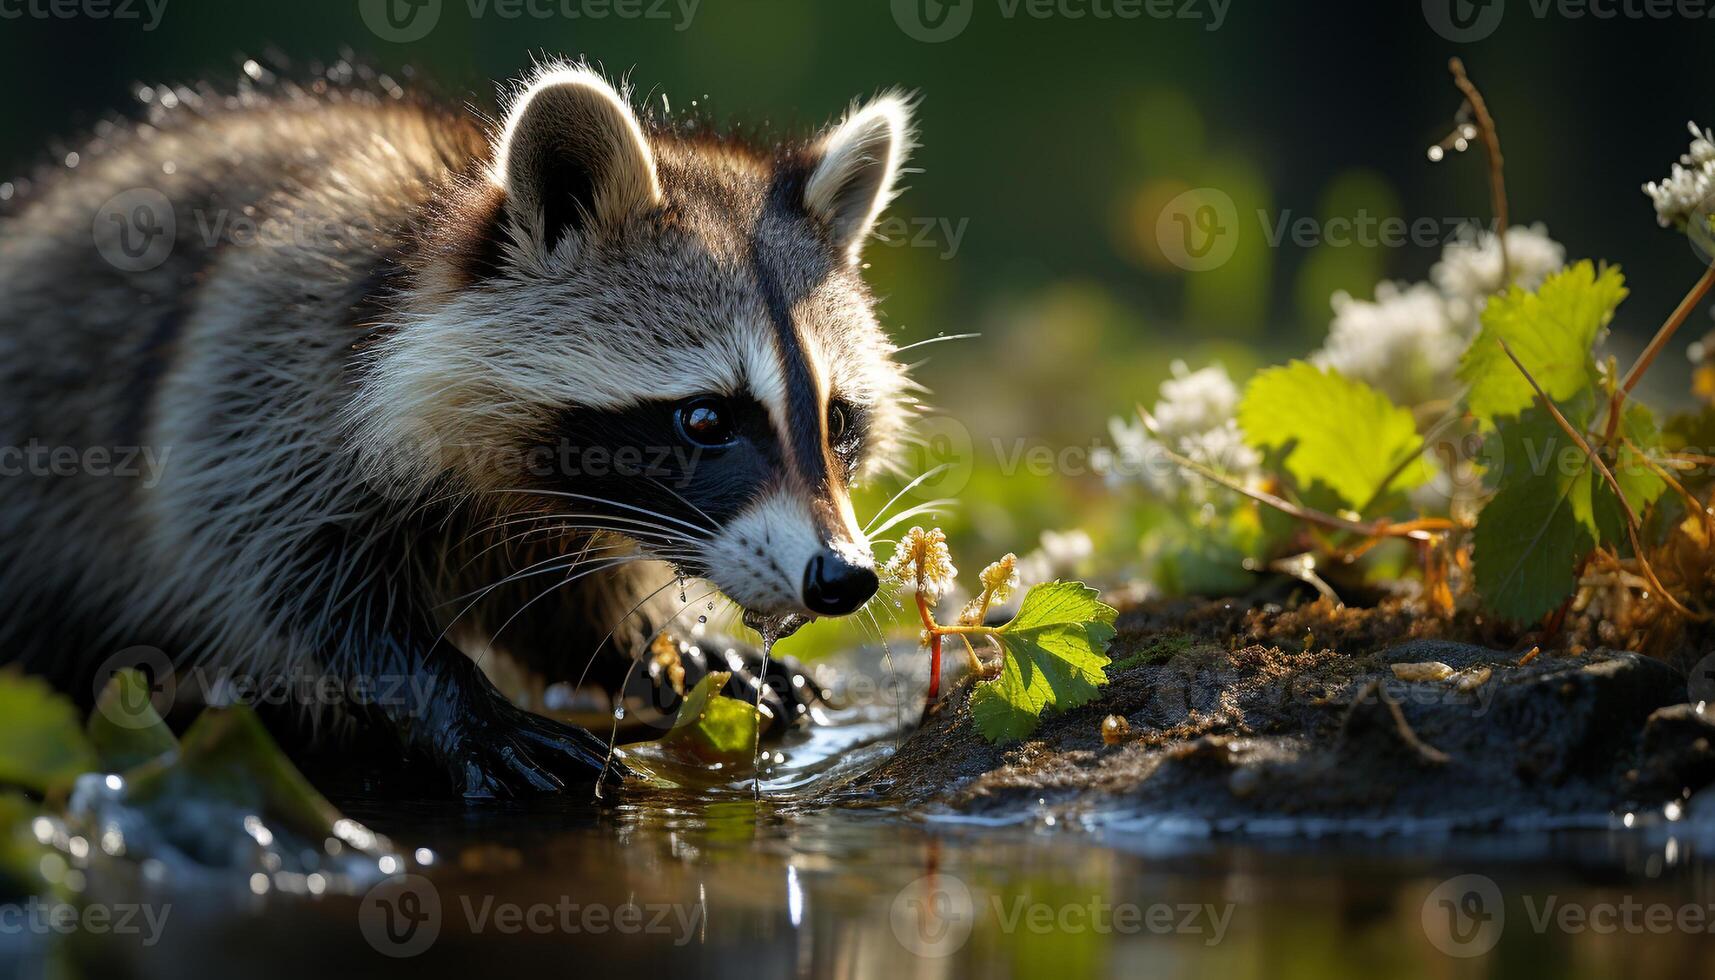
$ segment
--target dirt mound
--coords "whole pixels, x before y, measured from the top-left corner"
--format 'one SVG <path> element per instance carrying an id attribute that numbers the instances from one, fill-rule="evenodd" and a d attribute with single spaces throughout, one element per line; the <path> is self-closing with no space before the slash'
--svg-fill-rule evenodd
<path id="1" fill-rule="evenodd" d="M 1433 620 L 1399 603 L 1362 611 L 1319 602 L 1293 609 L 1182 602 L 1139 605 L 1122 613 L 1112 648 L 1111 682 L 1093 704 L 1046 719 L 1027 741 L 997 747 L 982 740 L 970 721 L 968 684 L 953 691 L 885 766 L 865 779 L 859 788 L 906 802 L 973 812 L 1001 812 L 1041 804 L 1067 812 L 1131 807 L 1139 812 L 1238 820 L 1285 815 L 1362 819 L 1437 819 L 1463 825 L 1605 813 L 1615 807 L 1674 799 L 1715 778 L 1715 719 L 1687 704 L 1688 679 L 1670 663 L 1626 651 L 1519 653 L 1472 641 L 1521 642 L 1479 622 Z M 1125 735 L 1107 745 L 1101 725 L 1108 714 L 1125 718 Z"/>

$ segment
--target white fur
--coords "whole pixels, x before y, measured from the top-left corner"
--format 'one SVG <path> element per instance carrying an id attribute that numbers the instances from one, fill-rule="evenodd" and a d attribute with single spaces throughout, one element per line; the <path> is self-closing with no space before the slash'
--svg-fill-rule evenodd
<path id="1" fill-rule="evenodd" d="M 516 159 L 521 144 L 541 146 L 572 135 L 607 154 L 593 211 L 598 222 L 612 226 L 636 211 L 658 204 L 663 199 L 654 153 L 627 99 L 598 73 L 584 65 L 558 65 L 542 68 L 512 101 L 497 145 L 491 179 L 506 191 L 510 202 L 535 238 L 540 239 L 543 206 L 531 167 L 540 161 Z"/>
<path id="2" fill-rule="evenodd" d="M 852 112 L 816 146 L 820 159 L 807 184 L 804 200 L 809 211 L 827 222 L 853 262 L 857 261 L 864 240 L 898 191 L 897 180 L 911 144 L 910 105 L 901 95 L 889 93 Z"/>

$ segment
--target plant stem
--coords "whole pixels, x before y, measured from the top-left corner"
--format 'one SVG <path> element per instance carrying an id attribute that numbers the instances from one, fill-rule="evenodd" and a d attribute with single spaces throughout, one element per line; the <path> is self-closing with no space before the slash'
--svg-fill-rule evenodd
<path id="1" fill-rule="evenodd" d="M 1396 524 L 1385 521 L 1365 522 L 1348 519 L 1296 504 L 1270 493 L 1250 488 L 1213 469 L 1163 446 L 1161 450 L 1171 461 L 1233 491 L 1305 522 L 1367 537 L 1402 537 L 1416 539 L 1426 539 L 1432 530 L 1452 530 L 1460 527 L 1456 522 L 1437 519 L 1426 519 Z"/>
<path id="2" fill-rule="evenodd" d="M 1453 56 L 1448 63 L 1454 81 L 1475 115 L 1480 135 L 1484 142 L 1489 164 L 1489 179 L 1492 211 L 1495 223 L 1495 232 L 1501 260 L 1501 286 L 1511 281 L 1505 239 L 1508 223 L 1508 206 L 1504 182 L 1503 158 L 1497 131 L 1494 121 L 1479 90 L 1469 78 L 1461 59 Z"/>
<path id="3" fill-rule="evenodd" d="M 926 699 L 931 704 L 938 700 L 941 669 L 941 649 L 942 628 L 937 626 L 921 593 L 915 595 L 915 601 L 925 628 L 929 635 L 929 643 L 931 654 L 931 673 Z"/>
<path id="4" fill-rule="evenodd" d="M 1629 541 L 1637 560 L 1651 584 L 1666 601 L 1683 615 L 1697 621 L 1708 620 L 1708 615 L 1694 612 L 1678 600 L 1661 582 L 1647 558 L 1640 538 L 1638 517 L 1612 473 L 1583 436 L 1565 417 L 1514 353 L 1504 339 L 1497 337 L 1497 342 L 1534 390 L 1540 402 L 1551 414 L 1557 423 L 1583 452 L 1607 484 L 1619 502 L 1625 517 Z"/>
<path id="5" fill-rule="evenodd" d="M 1659 354 L 1696 307 L 1715 285 L 1715 262 L 1705 268 L 1702 275 L 1664 323 L 1627 373 L 1612 397 L 1605 433 L 1606 440 L 1612 440 L 1619 424 L 1621 410 L 1626 399 Z"/>

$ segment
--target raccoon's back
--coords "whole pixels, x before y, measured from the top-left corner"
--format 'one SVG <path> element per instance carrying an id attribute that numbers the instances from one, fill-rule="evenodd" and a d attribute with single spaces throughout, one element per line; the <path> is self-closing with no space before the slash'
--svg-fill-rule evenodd
<path id="1" fill-rule="evenodd" d="M 42 173 L 0 219 L 0 516 L 0 640 L 17 641 L 34 615 L 62 632 L 92 621 L 137 637 L 139 627 L 113 622 L 117 614 L 180 630 L 164 610 L 255 561 L 240 551 L 265 519 L 291 525 L 292 515 L 229 516 L 245 502 L 291 503 L 278 474 L 306 475 L 313 461 L 255 458 L 306 444 L 304 432 L 324 427 L 353 345 L 352 305 L 377 291 L 376 270 L 396 266 L 440 183 L 480 166 L 486 143 L 476 122 L 402 99 L 294 94 L 191 106 L 146 123 L 115 127 L 76 150 L 76 165 Z M 218 535 L 198 528 L 220 522 Z"/>
<path id="2" fill-rule="evenodd" d="M 178 108 L 147 123 L 113 127 L 75 151 L 76 165 L 45 172 L 0 223 L 0 382 L 0 434 L 9 445 L 19 436 L 82 444 L 131 435 L 146 411 L 151 386 L 170 361 L 186 322 L 198 313 L 198 293 L 223 266 L 287 272 L 296 263 L 318 278 L 336 278 L 362 265 L 368 250 L 396 234 L 444 176 L 465 168 L 484 150 L 481 129 L 463 117 L 420 104 L 356 93 L 317 97 L 299 93 L 206 105 L 186 91 Z M 255 302 L 267 303 L 272 291 L 259 287 Z"/>

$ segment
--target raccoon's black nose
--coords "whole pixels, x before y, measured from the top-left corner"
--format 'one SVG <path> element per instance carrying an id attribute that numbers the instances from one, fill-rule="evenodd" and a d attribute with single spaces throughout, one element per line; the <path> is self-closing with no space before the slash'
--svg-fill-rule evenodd
<path id="1" fill-rule="evenodd" d="M 874 595 L 880 582 L 872 567 L 854 564 L 830 549 L 824 549 L 811 559 L 806 569 L 803 585 L 804 604 L 813 612 L 824 615 L 844 615 L 854 612 Z"/>

